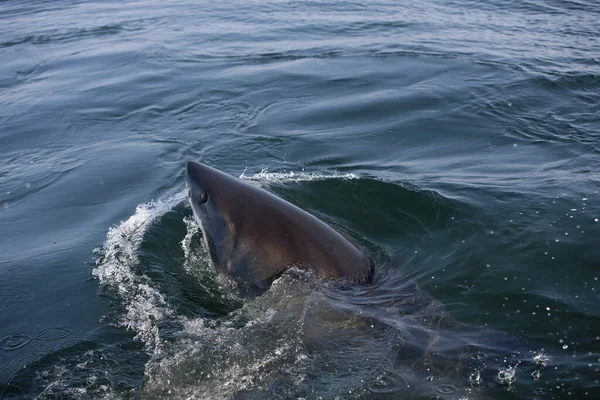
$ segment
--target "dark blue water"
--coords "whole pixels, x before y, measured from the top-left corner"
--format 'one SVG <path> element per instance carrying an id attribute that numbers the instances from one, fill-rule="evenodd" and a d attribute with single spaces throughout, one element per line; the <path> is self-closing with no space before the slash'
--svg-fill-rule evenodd
<path id="1" fill-rule="evenodd" d="M 143 2 L 31 1 L 0 1 L 0 395 L 2 399 L 189 398 L 567 399 L 600 398 L 600 247 L 600 2 L 589 0 L 363 2 L 345 1 Z M 226 278 L 214 276 L 184 194 L 183 168 L 188 159 L 198 159 L 268 189 L 320 217 L 363 246 L 376 261 L 376 277 L 371 284 L 351 288 L 317 280 L 295 270 L 283 276 L 263 295 L 252 299 L 240 295 Z"/>

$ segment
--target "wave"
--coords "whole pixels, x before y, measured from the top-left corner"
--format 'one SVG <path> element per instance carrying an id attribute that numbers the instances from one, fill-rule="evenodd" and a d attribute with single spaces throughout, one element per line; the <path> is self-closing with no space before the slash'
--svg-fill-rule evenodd
<path id="1" fill-rule="evenodd" d="M 121 307 L 116 309 L 118 325 L 134 333 L 137 341 L 142 343 L 149 358 L 145 365 L 145 382 L 138 392 L 143 398 L 231 398 L 237 396 L 265 396 L 268 392 L 283 397 L 303 397 L 330 396 L 348 393 L 360 397 L 384 392 L 402 397 L 414 394 L 476 396 L 486 387 L 494 383 L 506 386 L 515 385 L 516 366 L 530 373 L 541 374 L 543 367 L 534 360 L 537 353 L 518 353 L 516 342 L 491 333 L 483 333 L 454 321 L 435 300 L 418 289 L 409 277 L 390 272 L 379 275 L 371 286 L 352 287 L 317 280 L 309 273 L 292 269 L 276 280 L 267 292 L 250 300 L 224 294 L 234 292 L 229 280 L 215 278 L 207 255 L 199 239 L 200 232 L 185 201 L 185 190 L 163 200 L 139 205 L 133 215 L 109 231 L 93 273 L 102 287 Z M 355 174 L 326 174 L 301 172 L 272 173 L 266 169 L 251 175 L 241 174 L 241 178 L 258 185 L 354 180 L 361 179 Z M 393 203 L 397 187 L 402 198 L 411 193 L 416 207 L 422 207 L 422 200 L 428 198 L 433 208 L 447 200 L 431 198 L 430 194 L 412 191 L 395 184 L 365 178 L 361 189 L 377 187 Z M 212 303 L 236 303 L 229 311 L 218 313 L 208 305 Z M 162 235 L 176 236 L 174 249 L 166 245 Z M 446 224 L 448 207 L 441 215 L 434 218 L 435 224 Z M 191 286 L 176 296 L 169 287 Z M 166 263 L 163 252 L 176 261 Z M 420 221 L 416 230 L 425 229 Z"/>
<path id="2" fill-rule="evenodd" d="M 134 214 L 117 226 L 109 229 L 106 240 L 102 247 L 94 251 L 99 255 L 92 275 L 99 280 L 101 286 L 120 302 L 126 312 L 119 319 L 118 324 L 136 333 L 136 339 L 145 343 L 149 352 L 159 351 L 162 342 L 157 324 L 176 315 L 174 308 L 166 299 L 164 295 L 148 275 L 138 269 L 139 261 L 138 253 L 145 234 L 157 220 L 186 200 L 186 190 L 182 191 L 163 200 L 149 202 L 138 205 Z M 260 173 L 249 175 L 243 174 L 239 177 L 258 186 L 267 186 L 272 183 L 301 182 L 332 179 L 357 179 L 355 174 L 335 174 L 331 175 L 305 172 L 273 173 L 264 168 Z M 193 218 L 184 218 L 186 233 L 180 244 L 184 252 L 184 268 L 191 274 L 195 273 L 198 265 L 208 266 L 208 259 L 202 247 L 194 249 L 191 244 L 192 237 L 198 234 L 199 230 Z"/>

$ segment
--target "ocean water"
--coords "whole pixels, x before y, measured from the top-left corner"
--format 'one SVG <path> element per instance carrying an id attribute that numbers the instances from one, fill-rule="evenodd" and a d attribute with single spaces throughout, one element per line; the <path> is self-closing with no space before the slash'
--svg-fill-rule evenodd
<path id="1" fill-rule="evenodd" d="M 266 1 L 197 2 L 187 1 L 3 1 L 0 9 L 0 399 L 264 399 L 600 399 L 600 2 L 589 0 Z M 362 246 L 376 262 L 374 282 L 358 286 L 318 280 L 303 271 L 290 270 L 260 296 L 246 297 L 225 277 L 214 275 L 184 193 L 184 165 L 190 159 L 200 160 L 271 191 L 323 219 Z"/>

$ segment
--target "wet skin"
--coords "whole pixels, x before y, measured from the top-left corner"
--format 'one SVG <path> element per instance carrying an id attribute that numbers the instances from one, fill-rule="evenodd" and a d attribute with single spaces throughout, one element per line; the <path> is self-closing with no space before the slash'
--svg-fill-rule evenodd
<path id="1" fill-rule="evenodd" d="M 205 243 L 216 270 L 255 284 L 260 287 L 267 287 L 272 280 L 291 267 L 311 269 L 320 278 L 344 278 L 359 283 L 368 280 L 371 274 L 370 262 L 365 255 L 338 232 L 316 217 L 269 192 L 199 162 L 188 161 L 186 171 L 188 197 L 196 220 L 202 231 Z"/>

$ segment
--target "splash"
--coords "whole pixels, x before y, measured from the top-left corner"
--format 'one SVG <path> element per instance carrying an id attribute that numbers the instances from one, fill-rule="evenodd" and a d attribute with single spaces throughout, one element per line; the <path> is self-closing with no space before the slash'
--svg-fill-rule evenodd
<path id="1" fill-rule="evenodd" d="M 183 221 L 186 227 L 186 234 L 180 243 L 183 250 L 185 258 L 184 265 L 185 270 L 192 275 L 197 270 L 196 266 L 208 262 L 208 254 L 204 246 L 197 247 L 192 245 L 193 238 L 200 233 L 200 229 L 193 217 L 184 217 Z"/>
<path id="2" fill-rule="evenodd" d="M 134 214 L 117 226 L 109 229 L 106 240 L 101 248 L 94 251 L 100 255 L 92 275 L 98 279 L 102 287 L 108 289 L 124 307 L 125 311 L 119 318 L 118 324 L 136 333 L 135 338 L 144 342 L 149 353 L 159 352 L 161 348 L 160 330 L 158 324 L 168 318 L 177 318 L 176 313 L 156 284 L 146 275 L 138 270 L 139 261 L 137 253 L 145 234 L 152 225 L 166 213 L 185 201 L 187 191 L 183 190 L 163 200 L 149 202 L 138 205 Z M 192 246 L 192 239 L 201 232 L 192 217 L 184 217 L 183 221 L 186 227 L 186 234 L 180 243 L 184 254 L 184 270 L 192 276 L 205 275 L 210 265 L 208 255 L 203 246 Z M 299 182 L 332 179 L 357 179 L 355 174 L 334 174 L 330 175 L 314 173 L 271 173 L 264 169 L 255 175 L 242 174 L 240 178 L 259 186 L 267 186 L 271 183 Z M 220 289 L 212 286 L 208 282 L 197 280 L 209 292 L 217 295 Z M 219 279 L 220 286 L 226 286 L 230 283 Z M 231 300 L 239 300 L 234 296 Z"/>
<path id="3" fill-rule="evenodd" d="M 183 191 L 162 201 L 145 203 L 138 206 L 135 213 L 129 218 L 118 226 L 109 229 L 106 240 L 102 248 L 96 251 L 100 256 L 92 273 L 100 282 L 102 286 L 112 291 L 125 307 L 125 314 L 120 317 L 119 324 L 128 329 L 136 332 L 136 339 L 141 340 L 145 343 L 148 351 L 153 352 L 158 351 L 161 342 L 157 322 L 168 316 L 173 315 L 173 311 L 166 301 L 164 297 L 153 285 L 151 280 L 145 275 L 134 270 L 138 263 L 137 251 L 145 233 L 153 222 L 184 199 L 185 192 Z"/>
<path id="4" fill-rule="evenodd" d="M 411 285 L 385 280 L 369 289 L 365 304 L 355 301 L 366 288 L 340 288 L 319 281 L 305 271 L 290 270 L 274 281 L 270 289 L 259 297 L 240 303 L 240 307 L 214 318 L 211 310 L 195 311 L 209 303 L 192 299 L 184 304 L 191 314 L 179 312 L 181 298 L 172 296 L 170 291 L 145 270 L 146 247 L 140 245 L 159 231 L 168 235 L 177 231 L 181 236 L 170 249 L 177 258 L 168 258 L 181 269 L 165 271 L 167 276 L 184 274 L 183 278 L 170 286 L 180 290 L 182 282 L 188 284 L 186 295 L 195 296 L 201 291 L 213 304 L 224 305 L 224 294 L 230 301 L 233 294 L 226 282 L 214 277 L 207 252 L 199 238 L 202 234 L 185 203 L 186 190 L 164 200 L 139 205 L 133 215 L 108 232 L 93 274 L 122 307 L 118 317 L 118 325 L 132 331 L 150 357 L 144 369 L 145 382 L 139 394 L 145 398 L 228 398 L 242 394 L 261 396 L 275 392 L 280 398 L 299 397 L 336 396 L 346 392 L 351 396 L 368 396 L 374 393 L 409 395 L 418 390 L 435 395 L 462 395 L 475 392 L 482 379 L 479 374 L 465 387 L 468 376 L 462 376 L 463 371 L 473 372 L 471 363 L 459 363 L 462 352 L 460 336 L 452 333 L 456 324 L 445 318 L 438 305 Z M 252 176 L 242 174 L 241 178 L 255 185 L 266 186 L 272 183 L 301 182 L 331 179 L 359 179 L 353 174 L 270 173 L 264 170 Z M 449 365 L 451 369 L 460 368 L 460 380 L 448 372 Z M 422 378 L 424 373 L 435 373 L 434 382 Z M 168 231 L 178 218 L 177 229 Z M 161 269 L 160 263 L 151 267 Z M 398 296 L 400 288 L 405 297 Z M 446 359 L 458 361 L 445 363 Z"/>
<path id="5" fill-rule="evenodd" d="M 301 182 L 317 181 L 331 179 L 351 180 L 358 179 L 358 175 L 352 173 L 340 174 L 336 172 L 332 174 L 328 174 L 310 173 L 302 171 L 300 172 L 295 172 L 291 171 L 286 173 L 278 173 L 268 172 L 268 168 L 264 168 L 259 173 L 249 176 L 245 176 L 245 171 L 239 176 L 240 178 L 256 185 L 265 187 L 273 183 L 278 184 L 292 182 L 296 183 Z"/>
<path id="6" fill-rule="evenodd" d="M 301 345 L 302 317 L 298 318 L 298 310 L 303 309 L 311 287 L 312 277 L 306 275 L 303 282 L 284 274 L 273 283 L 273 291 L 233 312 L 227 318 L 216 320 L 201 318 L 184 318 L 178 339 L 159 357 L 154 357 L 147 365 L 147 382 L 141 392 L 143 398 L 230 398 L 241 392 L 266 392 L 275 379 L 292 388 L 306 380 L 307 357 Z"/>
<path id="7" fill-rule="evenodd" d="M 547 364 L 551 359 L 550 355 L 547 352 L 542 349 L 537 353 L 534 355 L 533 360 L 534 361 L 536 365 L 542 366 L 546 366 Z"/>
<path id="8" fill-rule="evenodd" d="M 505 385 L 511 385 L 515 382 L 516 376 L 516 371 L 518 364 L 518 363 L 515 365 L 509 366 L 505 368 L 500 369 L 498 372 L 498 380 L 500 384 Z"/>

